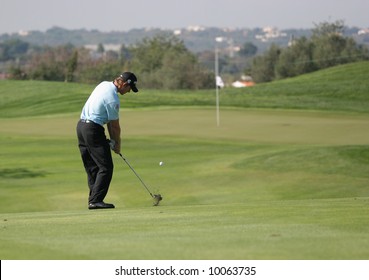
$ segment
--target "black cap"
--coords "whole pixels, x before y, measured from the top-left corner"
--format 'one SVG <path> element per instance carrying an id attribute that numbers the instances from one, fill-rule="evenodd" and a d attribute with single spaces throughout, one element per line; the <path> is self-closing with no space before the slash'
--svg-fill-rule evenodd
<path id="1" fill-rule="evenodd" d="M 125 72 L 120 75 L 120 76 L 126 83 L 127 81 L 133 91 L 134 92 L 138 92 L 138 90 L 136 86 L 137 80 L 136 76 L 131 72 Z"/>

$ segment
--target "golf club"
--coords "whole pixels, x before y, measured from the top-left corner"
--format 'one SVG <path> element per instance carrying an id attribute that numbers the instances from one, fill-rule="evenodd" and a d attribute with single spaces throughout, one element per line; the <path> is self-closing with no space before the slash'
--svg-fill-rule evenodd
<path id="1" fill-rule="evenodd" d="M 120 153 L 119 154 L 120 156 L 133 172 L 140 181 L 145 188 L 149 193 L 153 199 L 154 200 L 153 205 L 154 206 L 158 206 L 160 202 L 163 198 L 160 194 L 152 194 L 146 185 L 143 181 L 130 164 L 124 156 Z"/>

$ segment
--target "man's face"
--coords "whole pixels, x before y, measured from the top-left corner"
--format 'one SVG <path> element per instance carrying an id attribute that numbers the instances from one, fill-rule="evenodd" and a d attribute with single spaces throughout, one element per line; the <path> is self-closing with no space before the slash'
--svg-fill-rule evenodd
<path id="1" fill-rule="evenodd" d="M 130 92 L 131 90 L 131 86 L 126 82 L 122 83 L 118 88 L 118 92 L 122 95 L 123 95 Z"/>

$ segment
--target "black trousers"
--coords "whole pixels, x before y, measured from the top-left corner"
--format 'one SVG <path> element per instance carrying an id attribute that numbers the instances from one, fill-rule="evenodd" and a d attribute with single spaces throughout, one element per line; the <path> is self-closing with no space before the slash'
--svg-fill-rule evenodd
<path id="1" fill-rule="evenodd" d="M 102 202 L 107 194 L 113 174 L 113 162 L 109 144 L 105 134 L 105 128 L 92 122 L 87 123 L 80 120 L 77 125 L 78 144 L 83 163 L 87 174 L 88 184 L 90 190 L 89 195 L 89 203 L 93 203 Z"/>

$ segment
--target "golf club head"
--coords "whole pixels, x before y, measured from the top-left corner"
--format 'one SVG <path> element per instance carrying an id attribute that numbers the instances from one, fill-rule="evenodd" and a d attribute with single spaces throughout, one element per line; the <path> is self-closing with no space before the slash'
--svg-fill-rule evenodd
<path id="1" fill-rule="evenodd" d="M 158 206 L 160 202 L 163 198 L 160 194 L 154 194 L 153 197 L 154 202 L 153 200 L 153 206 Z"/>

